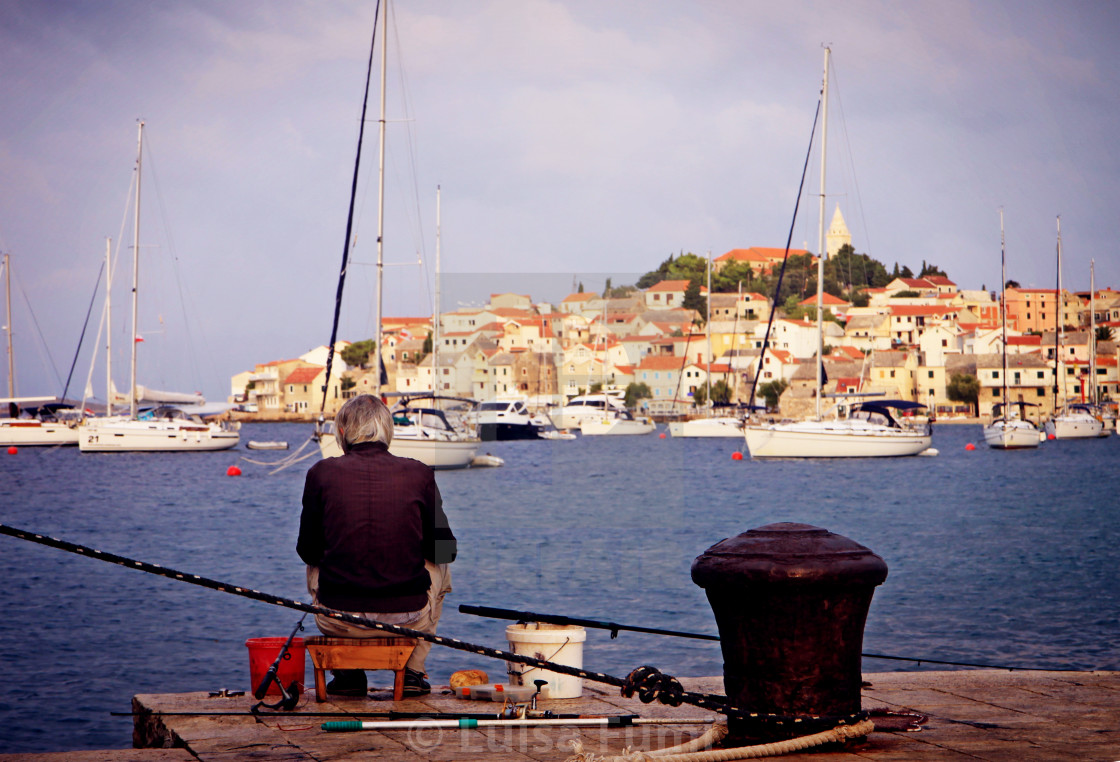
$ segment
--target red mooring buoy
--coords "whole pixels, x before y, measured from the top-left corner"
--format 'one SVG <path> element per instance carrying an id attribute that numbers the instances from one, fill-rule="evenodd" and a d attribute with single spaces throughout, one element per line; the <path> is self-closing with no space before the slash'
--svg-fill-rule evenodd
<path id="1" fill-rule="evenodd" d="M 965 447 L 966 451 L 972 451 L 976 449 L 975 444 L 971 443 L 967 443 Z"/>
<path id="2" fill-rule="evenodd" d="M 743 453 L 739 451 L 734 451 L 731 456 L 733 460 L 740 461 L 743 459 Z"/>
<path id="3" fill-rule="evenodd" d="M 659 435 L 660 440 L 661 439 L 665 439 L 666 438 L 666 434 L 663 432 L 662 431 Z"/>
<path id="4" fill-rule="evenodd" d="M 227 476 L 240 476 L 242 473 L 241 469 L 235 465 L 231 465 L 227 470 Z"/>
<path id="5" fill-rule="evenodd" d="M 18 449 L 17 447 L 13 445 L 14 446 L 9 446 L 7 449 L 7 453 L 10 455 L 14 455 L 18 453 Z"/>

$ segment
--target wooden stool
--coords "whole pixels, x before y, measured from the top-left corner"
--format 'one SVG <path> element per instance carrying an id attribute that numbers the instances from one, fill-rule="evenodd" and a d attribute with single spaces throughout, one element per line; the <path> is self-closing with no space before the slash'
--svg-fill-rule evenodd
<path id="1" fill-rule="evenodd" d="M 395 674 L 393 697 L 395 702 L 403 699 L 405 665 L 418 643 L 414 638 L 360 638 L 310 637 L 305 639 L 305 647 L 313 663 L 317 703 L 326 700 L 326 684 L 324 671 L 328 669 L 335 670 L 355 669 L 370 670 L 392 670 Z"/>

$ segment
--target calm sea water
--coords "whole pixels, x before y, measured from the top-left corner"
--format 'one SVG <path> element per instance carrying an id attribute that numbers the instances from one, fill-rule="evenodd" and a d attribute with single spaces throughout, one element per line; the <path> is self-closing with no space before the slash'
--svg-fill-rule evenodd
<path id="1" fill-rule="evenodd" d="M 462 615 L 457 604 L 480 604 L 716 634 L 711 608 L 688 574 L 693 559 L 719 540 L 768 523 L 791 520 L 821 526 L 865 545 L 883 557 L 891 571 L 874 598 L 865 634 L 865 652 L 915 657 L 1048 668 L 1120 669 L 1120 527 L 1120 439 L 1050 442 L 1031 452 L 996 452 L 985 447 L 979 426 L 938 425 L 933 438 L 941 456 L 880 461 L 733 461 L 738 440 L 683 440 L 653 436 L 488 444 L 485 449 L 506 459 L 505 468 L 440 473 L 437 477 L 460 548 L 441 633 L 504 649 L 504 622 Z M 0 536 L 0 614 L 4 646 L 0 651 L 0 752 L 128 748 L 132 719 L 109 714 L 129 711 L 133 693 L 250 689 L 246 638 L 288 635 L 299 613 Z M 0 457 L 0 522 L 127 556 L 305 601 L 303 569 L 294 550 L 303 477 L 314 458 L 274 475 L 240 458 L 278 459 L 281 453 L 240 450 L 208 454 L 81 454 L 75 449 L 25 450 Z M 723 666 L 716 643 L 592 630 L 584 647 L 584 666 L 620 676 L 646 662 L 675 675 L 720 675 Z M 435 682 L 462 668 L 485 668 L 495 682 L 504 680 L 504 663 L 436 647 L 427 664 Z M 298 447 L 310 434 L 308 425 L 246 425 L 242 439 L 284 439 Z M 918 668 L 915 664 L 868 659 L 867 672 Z M 244 469 L 240 478 L 224 475 L 233 463 Z"/>

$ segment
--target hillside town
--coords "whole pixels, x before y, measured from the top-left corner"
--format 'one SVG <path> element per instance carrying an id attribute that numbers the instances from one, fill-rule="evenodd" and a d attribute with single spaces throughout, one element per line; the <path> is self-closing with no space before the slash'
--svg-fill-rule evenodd
<path id="1" fill-rule="evenodd" d="M 345 400 L 359 393 L 432 393 L 482 400 L 518 397 L 541 410 L 597 389 L 639 389 L 637 408 L 660 421 L 687 417 L 708 399 L 733 404 L 770 403 L 770 412 L 788 418 L 807 418 L 815 407 L 817 331 L 815 295 L 810 295 L 793 310 L 757 292 L 710 293 L 700 284 L 700 308 L 685 306 L 692 281 L 665 279 L 646 288 L 614 289 L 608 295 L 579 291 L 554 304 L 534 301 L 530 294 L 494 293 L 485 306 L 443 312 L 436 326 L 431 317 L 383 317 L 380 382 L 371 340 L 356 360 L 348 342 L 338 342 L 327 380 L 327 347 L 321 346 L 293 359 L 263 361 L 232 378 L 230 402 L 249 417 L 264 420 L 304 419 L 322 414 L 330 418 Z M 1006 294 L 1006 348 L 998 291 L 962 289 L 946 275 L 896 277 L 883 287 L 863 289 L 863 306 L 826 293 L 823 327 L 825 394 L 871 394 L 921 403 L 936 417 L 989 415 L 1007 387 L 1008 400 L 1031 403 L 1032 418 L 1045 418 L 1054 410 L 1057 369 L 1062 373 L 1056 401 L 1120 398 L 1117 342 L 1111 340 L 1120 327 L 1120 292 L 1107 288 L 1091 293 L 1008 286 Z M 780 269 L 785 249 L 754 247 L 729 251 L 711 260 L 711 272 L 746 264 L 759 274 Z M 851 241 L 838 209 L 827 238 L 830 256 Z M 972 385 L 972 397 L 953 388 Z M 1005 348 L 1009 378 L 1002 378 Z"/>

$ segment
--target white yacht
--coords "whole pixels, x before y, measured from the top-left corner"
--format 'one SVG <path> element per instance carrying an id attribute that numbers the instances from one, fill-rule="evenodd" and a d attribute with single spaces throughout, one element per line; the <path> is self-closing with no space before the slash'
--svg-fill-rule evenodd
<path id="1" fill-rule="evenodd" d="M 1103 418 L 1099 413 L 1096 406 L 1086 403 L 1069 403 L 1060 412 L 1046 421 L 1044 428 L 1047 438 L 1056 439 L 1089 438 L 1108 436 L 1110 432 L 1105 427 Z"/>
<path id="2" fill-rule="evenodd" d="M 206 423 L 201 417 L 170 406 L 161 406 L 133 417 L 118 416 L 103 418 L 86 419 L 78 428 L 78 445 L 81 452 L 210 451 L 230 449 L 239 444 L 240 436 L 237 423 L 229 422 Z"/>
<path id="3" fill-rule="evenodd" d="M 541 438 L 541 433 L 552 425 L 546 416 L 534 415 L 529 411 L 523 399 L 498 399 L 480 403 L 474 418 L 477 424 L 479 438 L 483 441 L 529 440 Z"/>
<path id="4" fill-rule="evenodd" d="M 582 436 L 619 435 L 647 435 L 656 429 L 656 425 L 647 416 L 636 417 L 623 407 L 622 411 L 612 410 L 583 418 L 579 426 Z"/>
<path id="5" fill-rule="evenodd" d="M 612 413 L 623 413 L 627 411 L 620 395 L 612 394 L 597 393 L 576 396 L 561 407 L 553 409 L 550 416 L 558 428 L 579 428 L 585 419 L 601 418 Z"/>
<path id="6" fill-rule="evenodd" d="M 400 403 L 392 409 L 394 425 L 393 437 L 389 449 L 393 455 L 415 459 L 437 470 L 446 470 L 468 468 L 474 463 L 481 441 L 462 424 L 455 426 L 443 410 L 435 406 L 435 401 L 442 398 L 430 395 L 419 397 L 402 397 Z M 333 434 L 333 420 L 322 425 L 318 435 L 321 456 L 325 458 L 340 456 L 342 452 Z M 415 405 L 416 400 L 429 401 L 433 404 Z"/>
<path id="7" fill-rule="evenodd" d="M 207 423 L 197 414 L 188 413 L 173 405 L 160 405 L 146 411 L 138 410 L 142 395 L 169 401 L 187 401 L 202 404 L 202 395 L 154 393 L 137 384 L 137 320 L 139 269 L 141 177 L 144 121 L 139 126 L 136 171 L 133 254 L 132 314 L 130 368 L 130 383 L 128 396 L 129 414 L 125 416 L 112 416 L 84 419 L 78 428 L 78 447 L 83 452 L 109 452 L 160 451 L 171 452 L 224 450 L 236 447 L 240 438 L 238 422 Z M 114 395 L 110 376 L 108 394 L 110 402 Z"/>
<path id="8" fill-rule="evenodd" d="M 1007 407 L 998 402 L 993 408 L 993 420 L 984 427 L 985 442 L 991 447 L 998 449 L 1018 449 L 1037 448 L 1045 436 L 1036 425 L 1026 419 L 1022 412 L 1022 407 L 1031 403 L 1013 403 Z M 1009 411 L 1018 408 L 1018 414 Z"/>
<path id="9" fill-rule="evenodd" d="M 911 410 L 926 407 L 910 401 L 882 401 L 861 403 L 852 408 L 850 414 L 826 418 L 822 414 L 823 382 L 823 345 L 822 336 L 825 235 L 826 167 L 830 49 L 826 47 L 822 92 L 820 199 L 818 241 L 817 297 L 816 408 L 814 418 L 807 421 L 747 424 L 744 430 L 745 442 L 752 458 L 787 458 L 810 457 L 820 458 L 913 456 L 928 450 L 931 443 L 931 428 L 927 421 L 924 425 L 902 424 L 892 416 L 891 409 Z M 846 405 L 838 405 L 838 409 L 846 409 Z"/>

